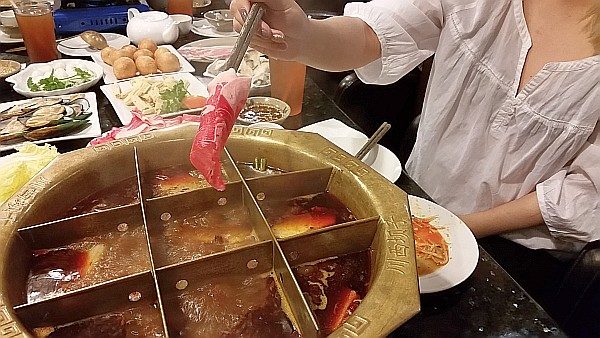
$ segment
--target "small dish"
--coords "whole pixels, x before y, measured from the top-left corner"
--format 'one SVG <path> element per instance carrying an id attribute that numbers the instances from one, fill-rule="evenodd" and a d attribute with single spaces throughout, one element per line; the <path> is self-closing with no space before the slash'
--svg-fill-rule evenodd
<path id="1" fill-rule="evenodd" d="M 15 27 L 3 25 L 0 25 L 0 32 L 10 37 L 11 38 L 18 39 L 22 39 L 22 35 L 20 31 L 19 27 Z"/>
<path id="2" fill-rule="evenodd" d="M 193 21 L 193 26 L 192 24 L 191 32 L 197 35 L 211 38 L 228 37 L 235 37 L 240 34 L 234 31 L 224 32 L 217 31 L 214 26 L 209 23 L 207 19 L 201 18 L 200 19 Z"/>
<path id="3" fill-rule="evenodd" d="M 3 79 L 8 77 L 17 73 L 21 70 L 21 64 L 13 60 L 6 60 L 2 59 L 1 61 L 0 59 L 0 79 Z"/>
<path id="4" fill-rule="evenodd" d="M 18 24 L 13 10 L 7 10 L 0 12 L 0 22 L 2 26 L 11 27 L 18 27 Z"/>
<path id="5" fill-rule="evenodd" d="M 24 70 L 7 78 L 6 81 L 13 84 L 13 89 L 18 93 L 27 97 L 40 97 L 62 95 L 82 92 L 93 86 L 102 78 L 103 70 L 100 66 L 90 61 L 78 59 L 64 59 L 62 60 L 57 60 L 45 63 L 36 63 L 28 65 Z M 93 73 L 93 77 L 89 80 L 83 83 L 66 88 L 48 91 L 31 91 L 27 84 L 29 78 L 40 72 L 44 73 L 52 69 L 68 67 L 66 66 L 80 67 L 84 66 L 86 70 L 88 70 Z"/>
<path id="6" fill-rule="evenodd" d="M 180 14 L 176 14 L 172 15 L 169 15 L 178 26 L 179 31 L 179 35 L 181 36 L 189 34 L 192 28 L 192 17 L 188 15 Z"/>
<path id="7" fill-rule="evenodd" d="M 306 132 L 317 133 L 337 146 L 350 154 L 355 154 L 364 144 L 369 138 L 361 132 L 350 127 L 338 120 L 334 119 L 330 119 L 309 125 L 299 129 L 299 131 Z M 396 155 L 390 150 L 380 145 L 373 148 L 362 161 L 391 182 L 396 182 L 402 173 L 402 164 Z M 373 154 L 375 157 L 374 161 L 372 158 Z"/>
<path id="8" fill-rule="evenodd" d="M 72 38 L 67 39 L 58 43 L 57 48 L 62 54 L 72 56 L 90 56 L 94 53 L 99 52 L 91 47 L 78 35 Z M 113 48 L 118 49 L 130 44 L 130 39 L 123 35 L 114 33 L 100 33 L 106 40 L 108 45 Z"/>
<path id="9" fill-rule="evenodd" d="M 270 88 L 270 71 L 268 58 L 263 54 L 253 49 L 249 49 L 244 56 L 238 70 L 238 75 L 247 76 L 251 77 L 252 79 L 251 85 L 252 89 L 261 89 Z M 206 71 L 202 74 L 204 76 L 213 78 L 217 76 L 227 61 L 225 58 L 216 60 L 207 66 Z M 258 97 L 263 95 L 254 95 Z"/>
<path id="10" fill-rule="evenodd" d="M 245 106 L 238 118 L 238 121 L 247 124 L 253 124 L 261 122 L 269 122 L 279 124 L 283 122 L 289 115 L 291 110 L 288 104 L 278 99 L 270 97 L 249 97 Z"/>
<path id="11" fill-rule="evenodd" d="M 0 26 L 0 44 L 5 44 L 22 43 L 23 41 L 20 31 L 16 34 L 15 35 L 15 30 L 18 30 L 18 28 L 4 26 Z"/>
<path id="12" fill-rule="evenodd" d="M 215 10 L 209 11 L 204 14 L 204 18 L 212 25 L 214 26 L 217 31 L 222 32 L 233 32 L 233 16 L 229 10 L 223 9 L 225 10 Z"/>

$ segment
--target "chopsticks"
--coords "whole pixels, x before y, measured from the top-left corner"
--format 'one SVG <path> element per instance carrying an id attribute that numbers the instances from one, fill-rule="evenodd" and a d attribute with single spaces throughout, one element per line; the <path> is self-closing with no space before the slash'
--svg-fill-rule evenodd
<path id="1" fill-rule="evenodd" d="M 369 139 L 365 144 L 357 153 L 355 156 L 357 159 L 361 160 L 368 154 L 370 150 L 374 148 L 377 144 L 390 129 L 391 125 L 385 121 L 375 132 Z"/>
<path id="2" fill-rule="evenodd" d="M 264 5 L 260 3 L 253 3 L 247 18 L 243 25 L 238 38 L 233 48 L 232 53 L 225 64 L 223 71 L 232 68 L 237 72 L 238 69 L 249 46 L 251 38 L 256 32 L 260 25 L 262 17 L 265 11 Z"/>

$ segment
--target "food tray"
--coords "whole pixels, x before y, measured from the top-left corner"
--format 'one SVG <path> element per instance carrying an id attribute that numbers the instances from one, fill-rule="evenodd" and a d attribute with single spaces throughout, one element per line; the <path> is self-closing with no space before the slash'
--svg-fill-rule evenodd
<path id="1" fill-rule="evenodd" d="M 104 72 L 104 76 L 103 77 L 105 84 L 109 84 L 114 83 L 118 81 L 124 81 L 129 79 L 119 80 L 115 77 L 112 66 L 107 64 L 102 60 L 100 52 L 96 52 L 91 55 L 92 60 L 103 68 Z M 181 68 L 178 72 L 187 72 L 191 73 L 195 71 L 195 68 L 171 45 L 161 45 L 157 48 L 163 47 L 167 49 L 176 56 L 179 60 Z"/>

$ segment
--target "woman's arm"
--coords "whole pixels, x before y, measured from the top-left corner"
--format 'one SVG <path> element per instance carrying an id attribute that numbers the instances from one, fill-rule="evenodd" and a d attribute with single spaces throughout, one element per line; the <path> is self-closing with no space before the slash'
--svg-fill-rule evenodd
<path id="1" fill-rule="evenodd" d="M 539 206 L 535 191 L 518 199 L 485 211 L 459 216 L 478 238 L 510 231 L 537 226 L 545 225 Z"/>
<path id="2" fill-rule="evenodd" d="M 573 242 L 588 242 L 600 239 L 600 124 L 598 124 L 582 148 L 570 163 L 551 177 L 537 185 L 535 191 L 516 200 L 485 211 L 466 215 L 461 217 L 478 238 L 494 234 L 541 225 L 545 225 L 554 237 L 561 240 Z"/>

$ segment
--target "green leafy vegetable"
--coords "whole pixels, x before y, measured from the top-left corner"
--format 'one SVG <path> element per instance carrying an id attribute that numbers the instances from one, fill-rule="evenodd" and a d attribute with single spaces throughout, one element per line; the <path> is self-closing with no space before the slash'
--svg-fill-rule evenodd
<path id="1" fill-rule="evenodd" d="M 79 84 L 84 83 L 92 79 L 93 74 L 78 67 L 75 67 L 74 70 L 76 74 L 72 76 L 61 79 L 55 76 L 53 69 L 49 76 L 41 79 L 36 83 L 33 80 L 30 76 L 27 81 L 27 85 L 30 90 L 34 92 L 41 91 L 49 91 L 68 88 Z"/>
<path id="2" fill-rule="evenodd" d="M 41 90 L 39 86 L 33 82 L 32 78 L 30 76 L 27 81 L 27 85 L 30 90 L 36 92 Z"/>
<path id="3" fill-rule="evenodd" d="M 163 112 L 167 113 L 180 111 L 182 107 L 182 101 L 188 94 L 186 84 L 183 80 L 179 80 L 172 88 L 164 90 L 160 92 L 160 96 L 163 101 L 162 110 Z"/>

